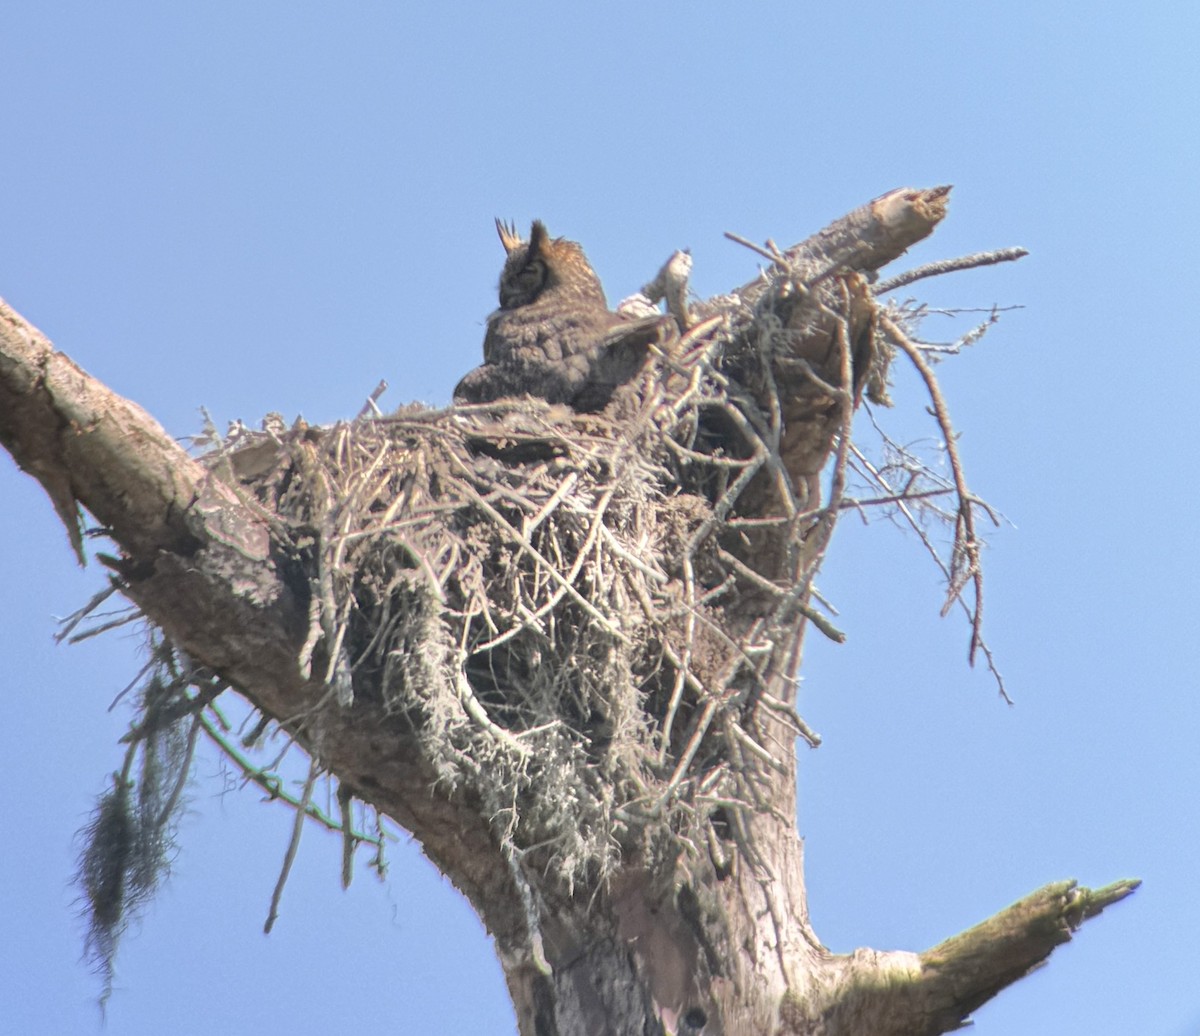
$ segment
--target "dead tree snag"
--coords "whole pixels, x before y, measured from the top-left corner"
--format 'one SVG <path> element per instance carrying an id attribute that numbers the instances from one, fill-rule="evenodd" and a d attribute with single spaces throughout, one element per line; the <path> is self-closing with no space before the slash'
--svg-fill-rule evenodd
<path id="1" fill-rule="evenodd" d="M 981 1003 L 1040 963 L 1076 926 L 1137 886 L 1126 881 L 1095 891 L 1054 884 L 928 951 L 829 953 L 809 925 L 796 820 L 794 740 L 818 741 L 794 708 L 794 677 L 806 628 L 839 636 L 813 594 L 813 579 L 842 510 L 874 506 L 949 517 L 955 546 L 945 565 L 950 605 L 961 601 L 972 617 L 971 650 L 982 648 L 978 518 L 990 517 L 952 452 L 953 478 L 941 481 L 910 459 L 886 469 L 853 442 L 851 420 L 863 399 L 886 403 L 888 364 L 897 351 L 921 370 L 946 444 L 954 432 L 907 310 L 879 300 L 875 273 L 931 232 L 945 214 L 949 188 L 892 191 L 789 250 L 754 246 L 768 262 L 759 277 L 726 296 L 690 304 L 678 255 L 646 289 L 667 301 L 674 323 L 602 411 L 587 414 L 529 399 L 399 413 L 322 428 L 276 428 L 224 438 L 199 460 L 175 444 L 149 416 L 84 373 L 8 307 L 0 311 L 0 441 L 46 489 L 79 552 L 81 505 L 113 542 L 112 582 L 161 634 L 123 780 L 144 782 L 151 736 L 181 723 L 215 738 L 255 780 L 271 780 L 255 750 L 272 730 L 301 746 L 313 762 L 298 812 L 344 831 L 348 855 L 371 836 L 353 822 L 352 799 L 407 829 L 473 904 L 495 940 L 524 1036 L 624 1033 L 932 1034 L 956 1028 Z M 219 694 L 241 695 L 263 718 L 244 747 L 234 745 L 211 711 Z M 308 793 L 322 773 L 337 781 L 340 818 L 320 815 Z M 137 831 L 152 827 L 161 809 L 132 818 Z"/>

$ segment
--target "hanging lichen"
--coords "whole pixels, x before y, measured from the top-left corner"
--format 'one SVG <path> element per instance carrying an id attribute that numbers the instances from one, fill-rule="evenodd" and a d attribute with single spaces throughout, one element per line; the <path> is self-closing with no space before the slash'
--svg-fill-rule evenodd
<path id="1" fill-rule="evenodd" d="M 161 644 L 154 649 L 150 674 L 139 695 L 138 723 L 127 739 L 131 741 L 122 771 L 113 775 L 112 786 L 100 796 L 91 820 L 81 833 L 82 846 L 77 876 L 83 895 L 83 913 L 86 923 L 85 958 L 102 977 L 101 1007 L 111 994 L 119 939 L 168 873 L 175 842 L 175 833 L 197 729 L 188 692 L 189 682 L 171 669 L 172 653 Z"/>

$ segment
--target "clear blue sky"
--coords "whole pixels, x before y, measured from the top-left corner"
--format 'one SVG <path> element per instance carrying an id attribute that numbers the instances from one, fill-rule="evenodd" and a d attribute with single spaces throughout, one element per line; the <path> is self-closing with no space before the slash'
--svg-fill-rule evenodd
<path id="1" fill-rule="evenodd" d="M 755 257 L 721 238 L 724 230 L 790 242 L 893 186 L 956 183 L 950 217 L 912 262 L 1015 244 L 1033 252 L 1022 264 L 930 282 L 923 295 L 938 305 L 1022 304 L 974 350 L 942 368 L 973 484 L 1015 524 L 991 537 L 987 632 L 1018 704 L 1003 706 L 986 674 L 967 670 L 964 624 L 938 618 L 939 582 L 912 535 L 846 520 L 822 577 L 850 639 L 843 648 L 810 641 L 801 708 L 827 742 L 801 758 L 801 812 L 814 925 L 829 947 L 927 948 L 1051 880 L 1146 879 L 1138 894 L 1089 925 L 1043 969 L 976 1014 L 978 1036 L 1200 1033 L 1200 908 L 1195 861 L 1200 853 L 1198 553 L 1190 517 L 1199 501 L 1188 455 L 1197 434 L 1186 392 L 1197 383 L 1196 274 L 1200 8 L 1191 3 L 560 4 L 22 4 L 6 12 L 1 82 L 0 293 L 94 375 L 149 409 L 176 436 L 198 431 L 202 404 L 222 423 L 275 410 L 320 422 L 353 415 L 380 377 L 392 383 L 384 403 L 447 401 L 457 377 L 476 362 L 501 258 L 491 218 L 540 219 L 585 245 L 614 299 L 634 290 L 675 247 L 692 247 L 697 291 L 718 292 L 752 275 Z M 361 872 L 349 894 L 339 891 L 337 840 L 309 830 L 273 935 L 261 934 L 291 815 L 227 784 L 211 751 L 200 758 L 173 878 L 122 948 L 108 1034 L 513 1032 L 499 969 L 480 926 L 412 845 L 397 846 L 388 885 Z M 119 758 L 128 713 L 105 708 L 138 668 L 138 640 L 118 635 L 70 649 L 53 647 L 54 616 L 72 612 L 103 580 L 99 565 L 80 572 L 39 486 L 0 460 L 5 711 L 0 748 L 9 775 L 0 858 L 0 1030 L 57 1034 L 98 1032 L 97 983 L 82 965 L 71 883 L 74 834 Z M 888 419 L 903 437 L 934 434 L 909 382 Z"/>

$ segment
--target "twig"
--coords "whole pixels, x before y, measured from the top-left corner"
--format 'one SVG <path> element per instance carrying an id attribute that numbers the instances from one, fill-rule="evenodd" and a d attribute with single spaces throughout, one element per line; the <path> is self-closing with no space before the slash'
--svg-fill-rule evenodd
<path id="1" fill-rule="evenodd" d="M 353 795 L 349 788 L 343 781 L 338 780 L 336 795 L 342 831 L 342 858 L 341 881 L 343 889 L 349 889 L 353 876 L 353 858 L 357 840 L 352 831 L 352 813 Z"/>
<path id="2" fill-rule="evenodd" d="M 896 498 L 898 512 L 902 514 L 948 582 L 950 578 L 950 570 L 943 561 L 924 529 L 908 507 L 904 494 L 889 493 Z M 983 653 L 989 671 L 995 680 L 1002 699 L 1008 704 L 1013 704 L 1013 700 L 1008 693 L 1004 679 L 996 664 L 993 653 L 984 638 L 979 641 L 979 648 Z M 892 488 L 883 475 L 858 448 L 854 446 L 854 453 L 863 470 L 879 485 L 890 492 Z M 969 622 L 972 618 L 972 610 L 960 597 L 958 602 Z"/>
<path id="3" fill-rule="evenodd" d="M 573 490 L 579 479 L 579 474 L 576 470 L 567 474 L 555 491 L 532 518 L 523 523 L 522 532 L 526 537 L 530 536 L 557 507 L 566 496 Z"/>
<path id="4" fill-rule="evenodd" d="M 507 531 L 515 543 L 532 558 L 553 581 L 557 582 L 573 600 L 614 637 L 623 643 L 628 644 L 628 637 L 622 632 L 572 585 L 512 524 L 471 486 L 465 482 L 459 482 L 472 502 L 487 514 L 498 527 Z M 463 474 L 471 474 L 464 470 Z"/>
<path id="5" fill-rule="evenodd" d="M 245 780 L 262 788 L 271 800 L 277 800 L 299 811 L 304 804 L 285 790 L 280 777 L 257 766 L 228 741 L 209 717 L 201 712 L 199 716 L 202 729 L 217 746 L 225 757 L 237 767 Z M 338 833 L 342 831 L 341 825 L 309 801 L 303 811 L 307 816 L 332 832 Z M 382 848 L 379 838 L 356 831 L 353 836 L 359 841 L 368 843 L 378 848 Z"/>
<path id="6" fill-rule="evenodd" d="M 388 381 L 381 379 L 376 387 L 367 398 L 362 408 L 356 416 L 355 420 L 361 420 L 370 416 L 380 418 L 384 415 L 377 405 L 378 400 L 386 391 L 388 387 Z"/>
<path id="7" fill-rule="evenodd" d="M 689 548 L 682 560 L 686 614 L 683 636 L 683 648 L 681 652 L 671 651 L 676 671 L 671 697 L 661 726 L 658 762 L 661 767 L 664 763 L 670 747 L 675 718 L 683 697 L 684 690 L 689 679 L 700 685 L 691 672 L 691 658 L 695 632 L 696 607 L 695 583 L 693 557 L 694 548 Z"/>
<path id="8" fill-rule="evenodd" d="M 98 592 L 84 605 L 65 619 L 60 620 L 60 629 L 54 636 L 55 643 L 60 643 L 69 636 L 82 620 L 93 613 L 98 606 L 114 593 L 121 589 L 122 583 L 114 577 L 110 577 L 110 582 L 108 586 Z"/>
<path id="9" fill-rule="evenodd" d="M 459 658 L 454 677 L 455 689 L 460 703 L 467 714 L 480 728 L 498 742 L 506 746 L 520 757 L 526 759 L 529 755 L 529 749 L 518 741 L 514 735 L 494 722 L 476 696 L 465 673 L 465 649 L 460 649 Z M 469 631 L 469 624 L 464 624 L 463 636 Z"/>
<path id="10" fill-rule="evenodd" d="M 856 498 L 843 500 L 841 504 L 842 509 L 855 509 L 913 501 L 918 501 L 946 495 L 955 491 L 951 488 L 938 488 L 924 491 L 911 491 L 907 490 L 882 496 L 863 499 Z"/>
<path id="11" fill-rule="evenodd" d="M 1018 260 L 1029 254 L 1026 249 L 1018 247 L 976 253 L 953 259 L 938 261 L 920 266 L 880 282 L 871 288 L 874 295 L 880 295 L 922 279 L 947 273 L 1005 262 Z"/>
<path id="12" fill-rule="evenodd" d="M 753 251 L 776 266 L 784 268 L 787 264 L 787 257 L 773 245 L 769 248 L 761 246 L 754 242 L 733 232 L 725 231 L 724 236 L 729 240 Z"/>
<path id="13" fill-rule="evenodd" d="M 311 760 L 309 771 L 300 801 L 300 807 L 295 813 L 291 835 L 279 877 L 272 895 L 268 917 L 264 926 L 264 934 L 269 934 L 278 916 L 278 909 L 282 894 L 298 851 L 299 845 L 303 830 L 305 815 L 310 803 L 315 782 L 320 772 L 319 765 L 315 757 Z"/>
<path id="14" fill-rule="evenodd" d="M 89 627 L 78 633 L 74 634 L 68 638 L 68 643 L 75 644 L 134 622 L 142 620 L 143 616 L 140 610 L 131 606 L 125 613 L 112 620 Z"/>
<path id="15" fill-rule="evenodd" d="M 969 663 L 973 665 L 982 640 L 983 602 L 983 578 L 979 555 L 980 544 L 975 527 L 973 507 L 974 495 L 969 491 L 948 409 L 934 373 L 920 350 L 890 317 L 880 313 L 880 324 L 889 337 L 909 358 L 924 380 L 944 440 L 959 501 L 958 516 L 956 525 L 954 555 L 950 568 L 950 583 L 941 614 L 945 615 L 959 597 L 962 589 L 968 581 L 973 582 L 975 591 L 975 603 L 971 613 L 972 634 L 969 649 Z"/>

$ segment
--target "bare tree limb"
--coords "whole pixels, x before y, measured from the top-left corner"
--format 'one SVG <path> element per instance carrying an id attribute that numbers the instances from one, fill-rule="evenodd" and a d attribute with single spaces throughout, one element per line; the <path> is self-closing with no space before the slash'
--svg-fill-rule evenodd
<path id="1" fill-rule="evenodd" d="M 929 189 L 900 188 L 887 193 L 845 215 L 802 242 L 783 251 L 782 256 L 796 271 L 800 278 L 812 284 L 838 269 L 872 273 L 899 257 L 909 248 L 929 235 L 946 214 L 951 186 L 944 185 Z M 732 294 L 752 302 L 763 290 L 763 281 L 750 281 Z"/>
<path id="2" fill-rule="evenodd" d="M 1095 890 L 1079 886 L 1073 881 L 1063 881 L 1045 886 L 970 929 L 943 942 L 921 954 L 921 984 L 930 1000 L 931 1033 L 950 1031 L 949 1022 L 960 1022 L 1004 988 L 1043 964 L 1055 948 L 1069 940 L 1082 923 L 1133 893 L 1141 885 L 1139 880 L 1123 880 Z"/>
<path id="3" fill-rule="evenodd" d="M 46 488 L 68 530 L 76 526 L 79 504 L 92 513 L 125 552 L 118 566 L 126 594 L 184 649 L 217 672 L 264 713 L 279 718 L 297 716 L 323 699 L 326 687 L 300 674 L 299 653 L 307 623 L 307 602 L 297 598 L 270 555 L 270 532 L 265 522 L 188 454 L 142 409 L 88 375 L 10 307 L 0 301 L 0 444 Z M 421 831 L 426 854 L 449 871 L 499 940 L 525 929 L 515 890 L 504 891 L 507 881 L 488 822 L 470 803 L 449 803 L 429 793 L 439 779 L 418 751 L 402 748 L 412 735 L 395 718 L 367 726 L 353 723 L 354 709 L 347 709 L 344 722 L 324 730 L 323 760 L 354 793 L 410 831 Z"/>

